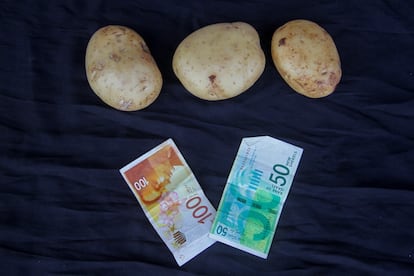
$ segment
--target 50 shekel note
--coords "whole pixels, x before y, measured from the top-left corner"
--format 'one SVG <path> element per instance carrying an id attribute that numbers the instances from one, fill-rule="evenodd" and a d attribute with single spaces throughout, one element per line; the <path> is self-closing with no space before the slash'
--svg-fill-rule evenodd
<path id="1" fill-rule="evenodd" d="M 279 218 L 285 201 L 287 197 L 303 151 L 301 148 L 273 138 L 268 136 L 259 136 L 261 137 L 243 138 L 227 181 L 210 233 L 210 237 L 224 243 L 263 258 L 267 258 Z"/>
<path id="2" fill-rule="evenodd" d="M 171 138 L 119 170 L 144 211 L 147 217 L 159 235 L 172 253 L 178 265 L 182 265 L 216 242 L 207 236 L 211 227 L 216 211 L 206 197 L 194 175 Z"/>

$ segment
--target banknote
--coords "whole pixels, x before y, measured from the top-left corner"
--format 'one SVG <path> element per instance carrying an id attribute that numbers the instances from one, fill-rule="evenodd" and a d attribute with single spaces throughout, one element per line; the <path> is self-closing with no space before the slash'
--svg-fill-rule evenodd
<path id="1" fill-rule="evenodd" d="M 121 174 L 138 201 L 155 230 L 172 253 L 177 263 L 181 266 L 213 244 L 216 241 L 207 236 L 216 213 L 214 208 L 206 197 L 197 180 L 172 139 L 169 139 L 119 170 Z"/>
<path id="2" fill-rule="evenodd" d="M 284 204 L 286 200 L 303 151 L 301 148 L 273 138 L 268 136 L 258 136 L 260 137 L 243 138 L 225 186 L 209 236 L 214 239 L 263 258 L 267 258 Z"/>

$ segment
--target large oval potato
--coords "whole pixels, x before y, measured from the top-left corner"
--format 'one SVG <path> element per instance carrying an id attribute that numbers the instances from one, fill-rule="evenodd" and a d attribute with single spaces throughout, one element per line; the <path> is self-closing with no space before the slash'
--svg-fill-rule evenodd
<path id="1" fill-rule="evenodd" d="M 274 63 L 279 73 L 292 89 L 299 93 L 311 98 L 318 98 L 326 96 L 332 93 L 335 89 L 341 78 L 342 73 L 340 60 L 338 52 L 334 42 L 329 34 L 321 27 L 315 23 L 307 20 L 294 20 L 287 23 L 276 30 L 273 35 L 271 45 L 271 52 Z"/>
<path id="2" fill-rule="evenodd" d="M 234 97 L 244 92 L 254 84 L 264 71 L 265 63 L 265 57 L 260 45 L 260 40 L 257 32 L 251 25 L 241 22 L 233 23 L 220 23 L 209 25 L 197 30 L 189 35 L 180 43 L 175 52 L 173 58 L 173 69 L 177 77 L 186 89 L 194 95 L 202 99 L 214 101 L 217 100 L 222 100 Z"/>
<path id="3" fill-rule="evenodd" d="M 159 94 L 162 86 L 162 76 L 145 42 L 141 36 L 133 30 L 125 26 L 109 25 L 98 30 L 93 34 L 87 46 L 85 61 L 86 73 L 88 81 L 94 93 L 107 104 L 119 110 L 126 111 L 133 111 L 143 109 L 155 101 Z"/>

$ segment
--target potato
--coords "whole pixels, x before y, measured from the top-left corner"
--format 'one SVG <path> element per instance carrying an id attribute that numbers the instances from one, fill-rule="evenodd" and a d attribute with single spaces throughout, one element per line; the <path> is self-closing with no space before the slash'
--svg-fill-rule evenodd
<path id="1" fill-rule="evenodd" d="M 87 78 L 91 88 L 100 99 L 113 108 L 124 111 L 133 111 L 142 109 L 153 103 L 158 96 L 162 87 L 162 76 L 143 38 L 133 30 L 127 27 L 123 26 L 110 25 L 99 29 L 91 37 L 86 50 L 85 65 Z"/>
<path id="2" fill-rule="evenodd" d="M 186 89 L 195 96 L 205 100 L 213 101 L 226 99 L 234 97 L 244 92 L 254 84 L 264 71 L 265 63 L 265 57 L 260 45 L 260 40 L 257 32 L 251 25 L 241 22 L 233 23 L 220 23 L 209 25 L 197 30 L 186 37 L 178 46 L 173 57 L 173 69 L 177 77 Z"/>
<path id="3" fill-rule="evenodd" d="M 273 61 L 279 73 L 289 86 L 297 92 L 311 98 L 318 98 L 326 96 L 332 93 L 335 89 L 341 78 L 342 73 L 340 60 L 338 52 L 334 42 L 329 34 L 321 27 L 315 23 L 307 20 L 293 20 L 280 27 L 274 32 L 271 43 L 271 52 Z"/>

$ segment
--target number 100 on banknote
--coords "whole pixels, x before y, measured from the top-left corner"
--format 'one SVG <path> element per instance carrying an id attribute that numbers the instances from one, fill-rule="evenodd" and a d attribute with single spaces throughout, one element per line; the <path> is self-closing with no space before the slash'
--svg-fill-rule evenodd
<path id="1" fill-rule="evenodd" d="M 124 167 L 120 171 L 125 180 L 141 206 L 150 222 L 169 249 L 180 266 L 195 257 L 215 242 L 208 235 L 215 214 L 215 210 L 205 195 L 194 175 L 178 149 L 172 139 L 168 140 L 138 158 Z"/>
<path id="2" fill-rule="evenodd" d="M 263 258 L 267 258 L 279 218 L 285 201 L 287 197 L 303 151 L 301 148 L 273 138 L 268 136 L 259 136 L 261 137 L 243 138 L 226 184 L 209 236 L 216 240 Z"/>

